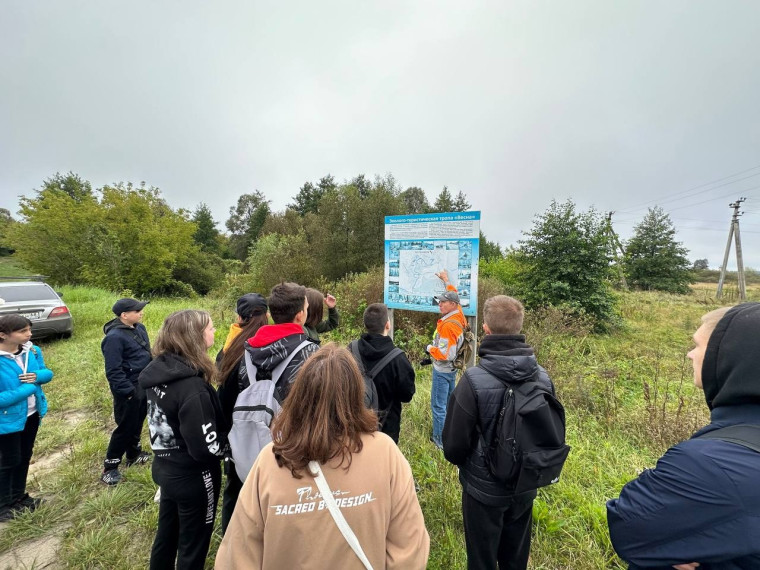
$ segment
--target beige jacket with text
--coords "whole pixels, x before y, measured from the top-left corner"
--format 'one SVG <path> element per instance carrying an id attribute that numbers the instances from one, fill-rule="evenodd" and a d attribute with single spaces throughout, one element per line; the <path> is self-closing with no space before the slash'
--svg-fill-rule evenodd
<path id="1" fill-rule="evenodd" d="M 270 443 L 259 455 L 241 491 L 233 516 L 217 554 L 215 568 L 220 569 L 261 569 L 266 570 L 339 568 L 343 570 L 362 570 L 363 566 L 341 534 L 321 498 L 313 478 L 308 475 L 296 480 L 287 469 L 278 467 Z M 363 450 L 354 455 L 349 470 L 336 468 L 338 461 L 334 460 L 322 467 L 325 477 L 344 516 L 356 535 L 374 570 L 389 569 L 415 570 L 426 568 L 429 551 L 429 538 L 416 494 L 410 466 L 395 444 L 387 435 L 378 432 L 362 436 Z"/>

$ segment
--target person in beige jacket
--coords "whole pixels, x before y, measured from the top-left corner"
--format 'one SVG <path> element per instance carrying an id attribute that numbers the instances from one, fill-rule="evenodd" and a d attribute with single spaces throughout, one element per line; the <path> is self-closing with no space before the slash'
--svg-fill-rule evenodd
<path id="1" fill-rule="evenodd" d="M 315 353 L 302 367 L 282 411 L 272 424 L 273 442 L 261 451 L 242 489 L 234 513 L 218 551 L 215 563 L 216 569 L 280 569 L 284 568 L 361 570 L 365 567 L 343 537 L 324 502 L 308 467 L 309 460 L 318 461 L 343 515 L 355 534 L 373 569 L 425 569 L 428 559 L 430 542 L 416 494 L 410 466 L 390 437 L 377 431 L 377 417 L 363 406 L 364 384 L 355 361 L 346 349 L 329 343 Z"/>

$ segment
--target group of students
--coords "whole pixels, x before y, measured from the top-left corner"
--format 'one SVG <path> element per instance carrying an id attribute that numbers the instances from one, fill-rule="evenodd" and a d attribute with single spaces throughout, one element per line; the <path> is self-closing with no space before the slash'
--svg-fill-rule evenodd
<path id="1" fill-rule="evenodd" d="M 158 528 L 151 553 L 151 568 L 203 568 L 208 550 L 219 497 L 223 493 L 221 519 L 225 539 L 217 560 L 218 567 L 259 567 L 281 562 L 285 568 L 303 566 L 287 557 L 305 557 L 285 537 L 302 532 L 296 528 L 282 534 L 276 527 L 294 522 L 287 514 L 321 512 L 330 516 L 317 488 L 306 492 L 302 481 L 305 457 L 320 462 L 340 504 L 361 507 L 358 519 L 346 515 L 375 567 L 390 565 L 402 568 L 423 568 L 430 545 L 408 465 L 396 446 L 400 429 L 401 403 L 410 401 L 415 391 L 415 373 L 406 356 L 392 345 L 387 307 L 378 303 L 369 306 L 364 313 L 366 332 L 353 345 L 354 353 L 330 344 L 320 349 L 319 334 L 339 325 L 335 298 L 293 283 L 281 283 L 273 288 L 267 300 L 256 292 L 243 295 L 236 304 L 237 322 L 233 323 L 215 363 L 206 353 L 215 340 L 212 318 L 205 311 L 185 310 L 167 316 L 152 349 L 141 322 L 146 302 L 122 298 L 112 307 L 116 317 L 106 325 L 102 346 L 108 379 L 114 398 L 114 414 L 117 424 L 109 444 L 101 481 L 111 486 L 123 480 L 119 467 L 124 455 L 127 466 L 141 464 L 140 431 L 146 415 L 154 457 L 152 475 L 160 489 Z M 247 478 L 237 465 L 228 440 L 238 399 L 248 385 L 276 377 L 274 396 L 280 409 L 271 427 L 274 454 L 265 447 Z M 246 557 L 263 555 L 247 542 L 257 524 L 244 519 L 261 510 L 258 501 L 266 499 L 279 505 L 284 516 L 271 520 L 265 533 L 283 540 L 281 553 L 268 538 L 267 560 Z M 320 559 L 340 562 L 345 545 L 339 541 L 320 552 Z M 365 404 L 368 371 L 373 374 L 374 404 L 370 409 Z M 282 487 L 279 503 L 271 480 L 292 482 Z M 260 481 L 260 487 L 244 492 L 245 479 Z M 387 536 L 396 546 L 377 542 L 376 536 Z M 222 463 L 227 483 L 221 493 Z M 371 437 L 378 429 L 389 436 Z M 323 321 L 323 305 L 327 305 L 328 317 Z M 274 469 L 262 482 L 259 477 Z M 274 467 L 263 460 L 272 458 Z"/>
<path id="2" fill-rule="evenodd" d="M 207 312 L 187 309 L 167 316 L 152 349 L 140 321 L 145 303 L 131 299 L 118 300 L 102 346 L 118 425 L 110 441 L 101 481 L 112 486 L 123 478 L 118 469 L 123 454 L 130 466 L 146 463 L 148 455 L 139 448 L 139 433 L 147 413 L 154 459 L 151 472 L 161 491 L 158 528 L 151 553 L 151 568 L 203 568 L 207 555 L 221 488 L 222 462 L 230 463 L 227 435 L 238 395 L 247 383 L 270 379 L 277 366 L 287 363 L 275 384 L 280 409 L 271 425 L 272 442 L 264 447 L 245 478 L 228 469 L 222 506 L 223 538 L 216 557 L 217 568 L 425 568 L 430 544 L 409 464 L 397 447 L 401 403 L 414 395 L 414 372 L 406 357 L 398 357 L 376 378 L 379 396 L 387 383 L 392 402 L 381 396 L 377 412 L 365 404 L 367 371 L 392 351 L 387 308 L 376 303 L 365 310 L 366 333 L 358 340 L 360 358 L 333 343 L 319 348 L 318 330 L 338 324 L 333 298 L 324 299 L 332 315 L 320 328 L 321 315 L 308 326 L 310 301 L 305 287 L 289 282 L 274 287 L 268 299 L 256 294 L 243 295 L 237 303 L 238 322 L 232 326 L 216 364 L 208 355 L 216 331 Z M 760 350 L 760 303 L 748 303 L 707 313 L 694 337 L 696 348 L 690 352 L 696 385 L 704 390 L 712 422 L 689 440 L 672 447 L 658 463 L 623 488 L 620 497 L 607 503 L 612 546 L 634 568 L 760 569 L 760 492 L 756 483 L 760 467 Z M 458 383 L 439 378 L 447 407 L 439 437 L 445 458 L 459 467 L 468 568 L 527 568 L 535 488 L 521 493 L 494 477 L 487 458 L 508 393 L 530 382 L 553 395 L 554 387 L 521 333 L 524 310 L 517 300 L 501 295 L 486 300 L 479 365 L 468 368 Z M 0 316 L 0 522 L 39 505 L 25 490 L 28 467 L 39 422 L 48 407 L 41 386 L 52 379 L 38 347 L 32 345 L 30 322 L 21 316 Z M 449 284 L 439 300 L 442 315 L 429 354 L 441 365 L 451 362 L 462 342 L 448 322 L 461 313 L 455 289 Z M 254 365 L 256 378 L 249 378 L 246 360 Z M 390 385 L 405 377 L 405 389 Z"/>

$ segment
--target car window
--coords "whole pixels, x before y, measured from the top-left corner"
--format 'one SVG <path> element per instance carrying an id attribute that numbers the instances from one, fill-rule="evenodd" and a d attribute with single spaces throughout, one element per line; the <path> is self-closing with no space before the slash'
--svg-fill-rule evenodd
<path id="1" fill-rule="evenodd" d="M 31 284 L 28 286 L 0 286 L 0 298 L 9 303 L 15 302 L 46 300 L 57 300 L 58 296 L 51 288 L 43 284 Z"/>

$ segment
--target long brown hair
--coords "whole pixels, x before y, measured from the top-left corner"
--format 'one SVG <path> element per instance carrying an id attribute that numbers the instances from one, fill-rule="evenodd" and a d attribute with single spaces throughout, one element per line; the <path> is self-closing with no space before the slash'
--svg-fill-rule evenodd
<path id="1" fill-rule="evenodd" d="M 328 343 L 307 359 L 299 371 L 281 412 L 272 423 L 273 449 L 278 465 L 289 469 L 295 478 L 301 478 L 301 472 L 308 472 L 307 466 L 310 459 L 325 463 L 339 455 L 346 469 L 350 467 L 352 454 L 360 452 L 362 448 L 361 434 L 374 432 L 377 428 L 377 415 L 364 406 L 364 382 L 354 359 L 348 350 L 333 343 Z"/>
<path id="2" fill-rule="evenodd" d="M 219 365 L 220 371 L 219 385 L 224 384 L 233 371 L 239 368 L 240 362 L 244 355 L 245 345 L 248 339 L 254 336 L 258 329 L 262 326 L 268 324 L 268 318 L 266 312 L 262 314 L 251 316 L 243 325 L 241 331 L 224 352 L 222 359 Z"/>
<path id="3" fill-rule="evenodd" d="M 322 322 L 324 311 L 324 295 L 319 291 L 312 288 L 306 288 L 306 297 L 308 301 L 307 317 L 305 322 L 305 326 L 314 329 Z"/>
<path id="4" fill-rule="evenodd" d="M 153 348 L 153 356 L 157 357 L 163 354 L 168 353 L 182 357 L 190 367 L 200 372 L 205 380 L 210 383 L 214 381 L 216 372 L 214 364 L 208 354 L 208 350 L 205 345 L 203 335 L 205 329 L 211 321 L 209 313 L 205 311 L 188 309 L 175 312 L 166 317 L 162 325 Z"/>

